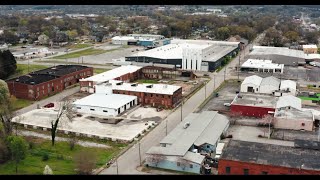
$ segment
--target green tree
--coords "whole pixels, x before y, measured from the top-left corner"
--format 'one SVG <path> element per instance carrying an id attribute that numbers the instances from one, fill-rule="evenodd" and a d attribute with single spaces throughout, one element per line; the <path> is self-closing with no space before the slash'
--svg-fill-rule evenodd
<path id="1" fill-rule="evenodd" d="M 284 36 L 292 43 L 297 41 L 299 37 L 299 34 L 297 32 L 293 31 L 289 31 L 285 33 Z"/>
<path id="2" fill-rule="evenodd" d="M 228 27 L 221 27 L 219 28 L 218 28 L 216 33 L 216 37 L 221 40 L 224 40 L 230 37 L 230 31 Z"/>
<path id="3" fill-rule="evenodd" d="M 15 166 L 16 172 L 17 174 L 18 172 L 18 165 L 22 159 L 23 160 L 26 157 L 28 146 L 26 142 L 22 137 L 16 136 L 8 136 L 7 139 L 8 146 L 10 151 L 12 160 L 16 161 L 15 162 L 16 168 Z"/>
<path id="4" fill-rule="evenodd" d="M 70 39 L 73 40 L 78 36 L 78 34 L 77 30 L 73 29 L 74 30 L 68 31 L 66 32 Z"/>

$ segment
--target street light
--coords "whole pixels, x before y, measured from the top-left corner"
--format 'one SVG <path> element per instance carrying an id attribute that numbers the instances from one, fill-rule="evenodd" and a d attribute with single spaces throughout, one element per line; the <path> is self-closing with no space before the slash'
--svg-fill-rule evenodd
<path id="1" fill-rule="evenodd" d="M 118 160 L 116 158 L 116 166 L 117 176 L 119 174 L 118 171 Z"/>
<path id="2" fill-rule="evenodd" d="M 181 107 L 181 123 L 183 119 L 182 114 L 182 110 L 183 102 L 183 98 L 182 96 Z"/>

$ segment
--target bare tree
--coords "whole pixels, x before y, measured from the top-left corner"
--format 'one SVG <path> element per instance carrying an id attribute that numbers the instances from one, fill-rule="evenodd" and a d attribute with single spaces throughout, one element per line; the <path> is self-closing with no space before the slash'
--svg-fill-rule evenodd
<path id="1" fill-rule="evenodd" d="M 179 158 L 178 163 L 179 163 L 181 168 L 184 170 L 185 170 L 186 166 L 187 168 L 190 163 L 186 160 L 182 158 Z"/>
<path id="2" fill-rule="evenodd" d="M 70 149 L 71 150 L 73 150 L 78 140 L 77 139 L 75 135 L 73 133 L 71 136 L 70 134 L 68 141 Z"/>
<path id="3" fill-rule="evenodd" d="M 242 116 L 241 112 L 237 112 L 231 111 L 229 113 L 230 120 L 230 124 L 234 125 L 238 119 L 240 119 Z"/>
<path id="4" fill-rule="evenodd" d="M 77 153 L 74 158 L 75 161 L 78 174 L 87 175 L 88 175 L 92 174 L 92 170 L 95 168 L 96 164 L 96 160 L 97 158 L 95 153 L 88 151 L 82 151 L 78 153 Z"/>
<path id="5" fill-rule="evenodd" d="M 61 119 L 65 118 L 70 121 L 72 121 L 73 117 L 75 113 L 74 109 L 71 103 L 71 101 L 67 100 L 60 102 L 57 116 L 56 120 L 51 121 L 51 130 L 52 142 L 52 146 L 54 146 L 55 142 L 56 133 L 57 131 L 58 125 Z"/>
<path id="6" fill-rule="evenodd" d="M 268 136 L 270 139 L 271 131 L 271 127 L 273 127 L 275 121 L 273 116 L 271 115 L 265 115 L 260 121 L 259 119 L 258 125 L 262 126 L 266 126 L 270 127 L 268 129 L 264 129 L 264 137 L 265 135 L 265 134 L 268 130 Z"/>
<path id="7" fill-rule="evenodd" d="M 161 161 L 162 161 L 166 159 L 167 158 L 163 155 L 159 154 L 153 154 L 148 156 L 150 157 L 148 158 L 150 162 L 156 165 L 157 167 L 158 165 Z"/>

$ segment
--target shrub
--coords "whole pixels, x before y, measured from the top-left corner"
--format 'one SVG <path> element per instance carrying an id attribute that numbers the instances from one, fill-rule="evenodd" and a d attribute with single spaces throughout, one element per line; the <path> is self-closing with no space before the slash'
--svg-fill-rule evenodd
<path id="1" fill-rule="evenodd" d="M 42 156 L 42 161 L 45 161 L 49 160 L 49 154 L 48 153 L 44 153 Z"/>
<path id="2" fill-rule="evenodd" d="M 29 142 L 29 149 L 33 149 L 34 145 L 35 145 L 34 142 Z"/>
<path id="3" fill-rule="evenodd" d="M 60 160 L 64 160 L 64 156 L 60 154 L 58 156 L 57 154 L 57 159 Z"/>

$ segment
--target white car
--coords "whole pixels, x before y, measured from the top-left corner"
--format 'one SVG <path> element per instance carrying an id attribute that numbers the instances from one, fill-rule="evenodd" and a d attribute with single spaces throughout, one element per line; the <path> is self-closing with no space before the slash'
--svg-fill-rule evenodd
<path id="1" fill-rule="evenodd" d="M 229 107 L 232 105 L 229 103 L 224 103 L 224 106 Z"/>

